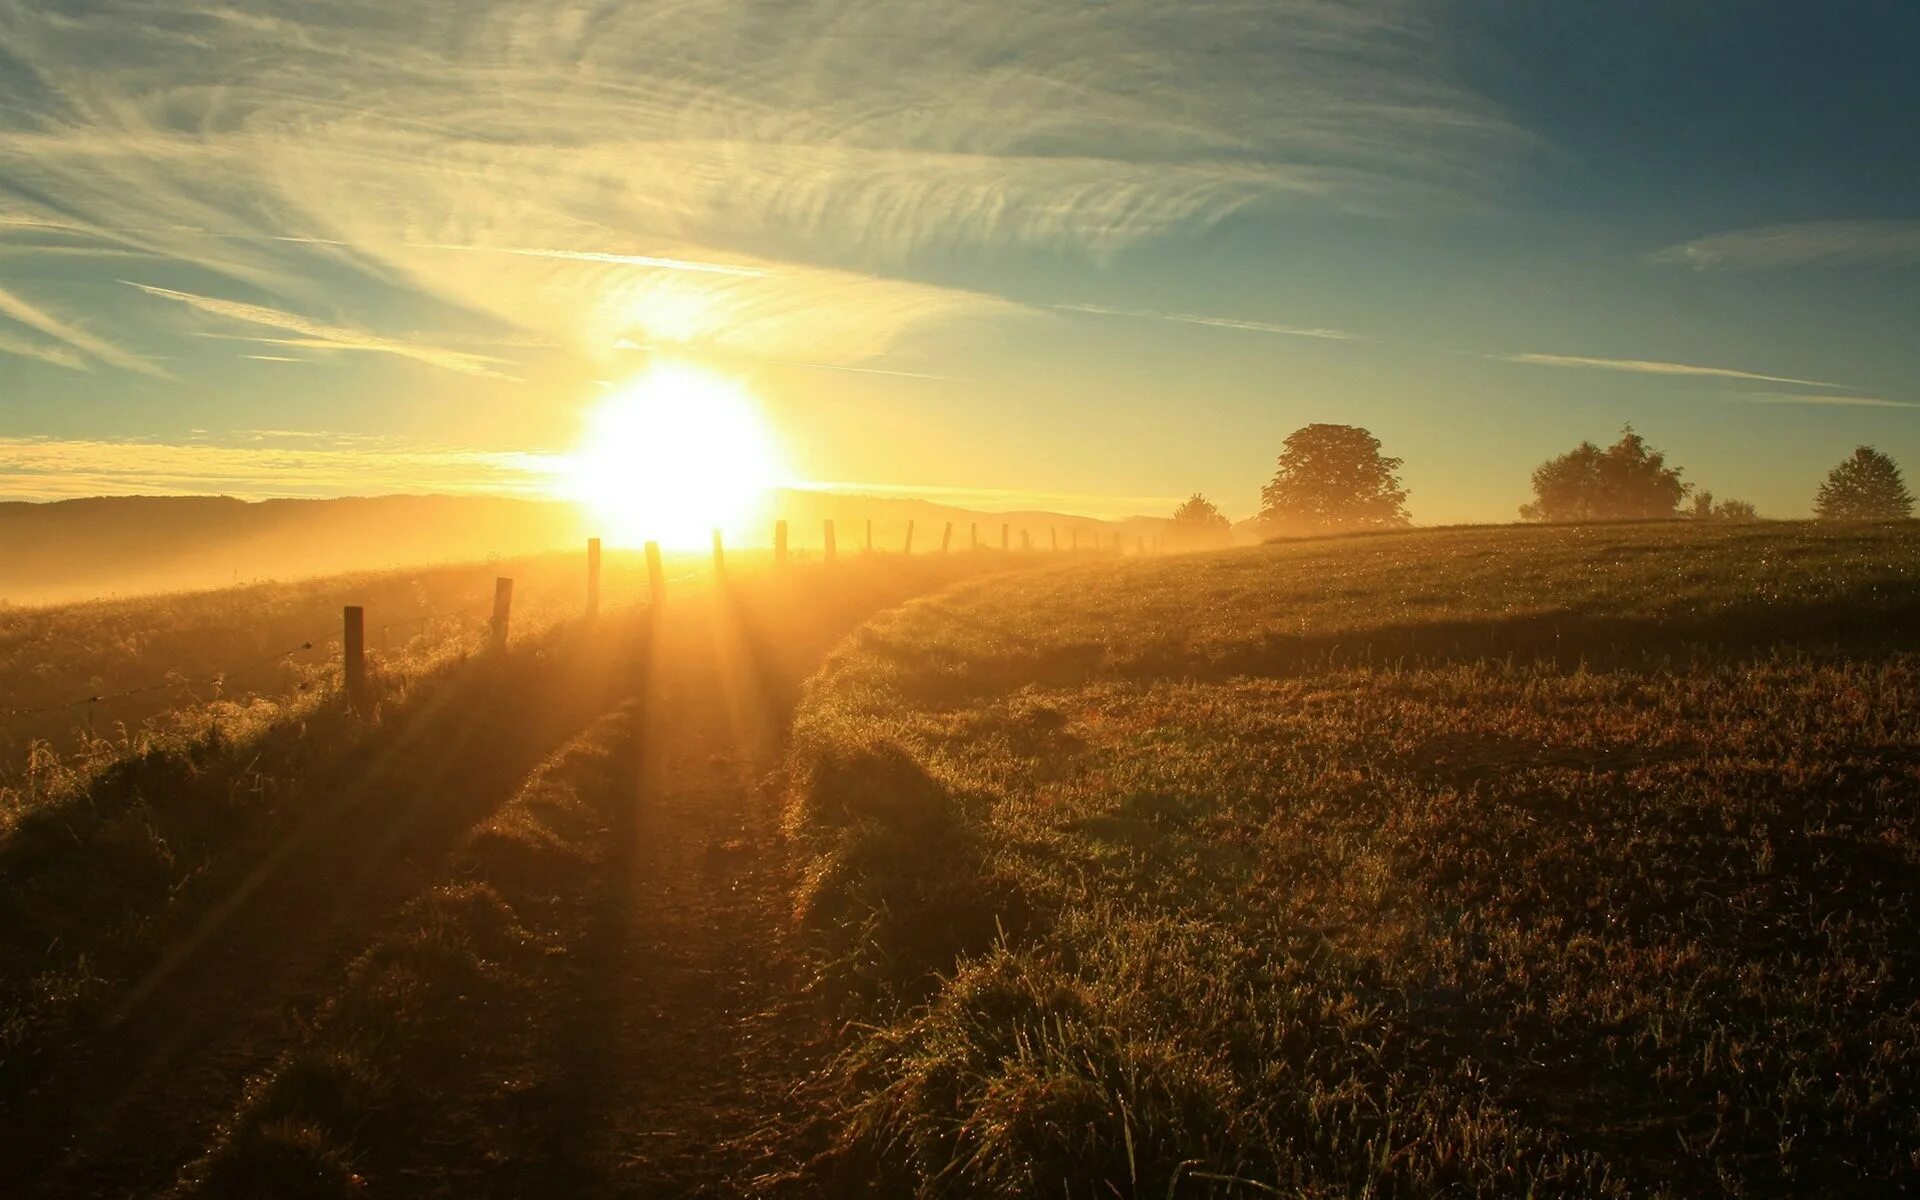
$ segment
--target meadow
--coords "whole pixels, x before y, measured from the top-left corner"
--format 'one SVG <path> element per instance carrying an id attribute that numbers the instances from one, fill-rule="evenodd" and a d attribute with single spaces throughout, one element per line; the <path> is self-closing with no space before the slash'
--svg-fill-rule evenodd
<path id="1" fill-rule="evenodd" d="M 0 710 L 0 823 L 90 765 L 127 755 L 153 739 L 218 724 L 230 731 L 271 721 L 339 685 L 342 606 L 356 603 L 366 609 L 368 651 L 375 669 L 391 680 L 428 673 L 479 647 L 486 639 L 496 576 L 515 578 L 513 630 L 531 637 L 581 613 L 585 599 L 585 567 L 581 554 L 552 555 L 404 569 L 41 607 L 0 607 L 0 678 L 8 682 Z M 603 590 L 609 607 L 645 597 L 645 563 L 636 552 L 608 551 L 603 566 Z M 689 575 L 697 565 L 670 559 L 674 574 Z"/>
<path id="2" fill-rule="evenodd" d="M 385 1107 L 326 1137 L 258 1106 L 248 1082 L 291 1042 L 357 1028 L 395 1052 L 473 997 L 474 974 L 457 956 L 416 963 L 424 974 L 385 1029 L 366 1029 L 380 1003 L 338 997 L 329 1006 L 358 1016 L 322 1019 L 336 987 L 387 967 L 354 966 L 366 956 L 430 957 L 446 941 L 487 936 L 499 904 L 511 902 L 529 923 L 548 919 L 589 876 L 577 864 L 607 855 L 608 821 L 631 817 L 630 702 L 649 688 L 660 653 L 738 643 L 722 672 L 702 668 L 678 684 L 696 708 L 726 704 L 724 729 L 784 711 L 825 648 L 874 610 L 1004 563 L 998 556 L 850 556 L 833 570 L 805 560 L 782 572 L 753 554 L 731 557 L 723 585 L 704 564 L 669 558 L 663 604 L 644 602 L 644 566 L 609 559 L 601 619 L 582 619 L 578 560 L 476 566 L 428 574 L 455 600 L 510 569 L 537 584 L 505 654 L 468 635 L 370 650 L 371 696 L 361 711 L 344 702 L 336 670 L 289 694 L 225 712 L 209 706 L 151 720 L 137 736 L 64 761 L 10 801 L 0 843 L 0 1118 L 11 1144 L 0 1190 L 51 1195 L 152 1194 L 206 1155 L 187 1185 L 248 1194 L 316 1194 L 315 1169 L 370 1152 L 351 1135 L 367 1120 L 400 1121 L 400 1151 L 433 1105 L 392 1111 L 396 1065 L 376 1057 Z M 549 1001 L 579 976 L 539 971 L 549 950 L 519 940 L 507 966 L 540 984 L 491 1014 L 526 1045 L 548 1046 Z M 328 613 L 343 596 L 366 600 L 386 585 L 419 602 L 418 573 L 290 584 L 286 611 Z M 260 588 L 236 594 L 155 598 L 146 611 L 210 613 L 182 630 L 269 617 Z M 580 848 L 543 867 L 559 802 L 578 794 Z M 283 1066 L 258 1082 L 310 1076 L 331 1049 L 296 1046 Z M 449 1073 L 478 1061 L 461 1052 L 438 1062 Z"/>
<path id="3" fill-rule="evenodd" d="M 1911 526 L 1663 525 L 1427 531 L 1287 543 L 1187 558 L 1067 566 L 967 583 L 878 617 L 847 642 L 810 686 L 792 731 L 787 829 L 802 859 L 794 909 L 813 942 L 814 987 L 847 1032 L 810 1097 L 813 1189 L 932 1196 L 1897 1195 L 1920 1188 L 1920 904 L 1920 535 Z"/>

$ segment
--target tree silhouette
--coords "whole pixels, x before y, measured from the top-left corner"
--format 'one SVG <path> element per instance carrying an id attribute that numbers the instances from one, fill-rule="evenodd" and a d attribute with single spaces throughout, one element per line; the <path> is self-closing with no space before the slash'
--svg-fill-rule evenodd
<path id="1" fill-rule="evenodd" d="M 1174 510 L 1168 530 L 1169 540 L 1179 546 L 1191 548 L 1226 544 L 1232 524 L 1214 504 L 1207 500 L 1199 493 L 1195 493 Z"/>
<path id="2" fill-rule="evenodd" d="M 1403 460 L 1382 455 L 1378 439 L 1365 429 L 1349 425 L 1313 424 L 1296 431 L 1285 441 L 1275 476 L 1262 490 L 1261 526 L 1270 534 L 1399 527 L 1410 524 L 1405 504 L 1407 494 L 1396 474 Z"/>
<path id="3" fill-rule="evenodd" d="M 1519 510 L 1524 520 L 1548 522 L 1672 518 L 1690 488 L 1680 480 L 1681 469 L 1666 467 L 1664 453 L 1654 450 L 1628 424 L 1618 442 L 1604 450 L 1584 440 L 1577 448 L 1536 468 L 1531 478 L 1536 499 Z"/>
<path id="4" fill-rule="evenodd" d="M 1757 509 L 1750 502 L 1734 499 L 1716 502 L 1712 492 L 1703 489 L 1692 493 L 1692 502 L 1685 515 L 1694 520 L 1709 520 L 1729 522 L 1743 522 L 1757 520 Z"/>
<path id="5" fill-rule="evenodd" d="M 1853 455 L 1836 466 L 1821 485 L 1815 501 L 1815 513 L 1822 520 L 1891 520 L 1908 518 L 1914 499 L 1907 489 L 1897 466 L 1890 457 L 1865 445 L 1856 448 Z"/>

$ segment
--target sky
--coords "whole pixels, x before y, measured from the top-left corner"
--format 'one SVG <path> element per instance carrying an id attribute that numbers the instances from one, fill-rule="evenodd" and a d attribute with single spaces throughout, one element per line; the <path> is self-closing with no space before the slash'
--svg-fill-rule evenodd
<path id="1" fill-rule="evenodd" d="M 1807 515 L 1820 477 L 1862 442 L 1920 472 L 1920 3 L 1639 0 L 1576 7 L 1517 0 L 1046 0 L 664 0 L 660 3 L 0 0 L 0 499 L 166 491 L 263 496 L 469 490 L 546 494 L 608 392 L 660 362 L 692 363 L 738 383 L 766 415 L 789 482 L 1104 516 L 1165 512 L 1194 490 L 1248 515 L 1288 433 L 1312 421 L 1363 424 L 1397 457 L 1418 523 L 1514 520 L 1539 461 L 1632 424 L 1700 486 L 1782 518 Z"/>

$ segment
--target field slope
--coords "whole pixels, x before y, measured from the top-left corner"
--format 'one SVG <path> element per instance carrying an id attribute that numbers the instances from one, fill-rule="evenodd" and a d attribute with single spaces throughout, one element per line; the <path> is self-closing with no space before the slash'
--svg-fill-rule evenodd
<path id="1" fill-rule="evenodd" d="M 794 728 L 788 827 L 807 859 L 799 912 L 815 931 L 819 977 L 855 1030 L 819 1103 L 835 1148 L 813 1166 L 818 1187 L 926 1195 L 1670 1195 L 1901 1194 L 1920 1187 L 1920 909 L 1920 534 L 1912 528 L 1765 526 L 1457 530 L 1295 543 L 1186 559 L 1066 567 L 971 583 L 869 623 L 815 680 Z"/>

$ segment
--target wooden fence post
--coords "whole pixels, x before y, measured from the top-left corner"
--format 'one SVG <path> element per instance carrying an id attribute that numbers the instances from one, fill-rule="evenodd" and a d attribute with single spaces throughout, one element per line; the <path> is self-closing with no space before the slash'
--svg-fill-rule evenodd
<path id="1" fill-rule="evenodd" d="M 367 705 L 364 608 L 360 606 L 346 606 L 343 611 L 343 678 L 345 694 L 350 707 L 357 712 L 364 712 Z"/>
<path id="2" fill-rule="evenodd" d="M 941 543 L 941 553 L 944 554 L 948 552 L 953 530 L 953 523 L 949 521 L 946 523 Z"/>
<path id="3" fill-rule="evenodd" d="M 587 539 L 587 614 L 589 618 L 597 617 L 600 609 L 601 591 L 602 542 L 599 537 Z"/>
<path id="4" fill-rule="evenodd" d="M 664 597 L 664 579 L 660 548 L 657 542 L 651 541 L 645 543 L 645 554 L 648 572 L 650 596 L 654 605 L 660 604 Z"/>
<path id="5" fill-rule="evenodd" d="M 1051 548 L 1052 552 L 1057 554 L 1059 550 L 1057 531 L 1057 527 L 1050 526 L 1049 531 Z"/>
<path id="6" fill-rule="evenodd" d="M 775 564 L 777 568 L 786 568 L 788 560 L 788 523 L 784 520 L 777 520 L 775 526 L 774 549 Z"/>
<path id="7" fill-rule="evenodd" d="M 905 537 L 903 554 L 910 556 L 912 551 L 915 527 L 915 521 L 910 519 L 907 529 Z"/>
<path id="8" fill-rule="evenodd" d="M 491 629 L 494 652 L 504 652 L 508 643 L 510 616 L 514 580 L 500 576 L 496 581 Z"/>
<path id="9" fill-rule="evenodd" d="M 1031 537 L 1030 530 L 1023 527 L 1021 541 L 1021 548 L 1023 552 L 1031 552 Z"/>
<path id="10" fill-rule="evenodd" d="M 826 519 L 823 526 L 824 538 L 824 560 L 827 565 L 834 564 L 837 554 L 835 522 L 831 519 Z"/>
<path id="11" fill-rule="evenodd" d="M 979 547 L 978 530 L 978 523 L 973 521 L 970 525 L 970 549 L 977 551 Z"/>
<path id="12" fill-rule="evenodd" d="M 1008 551 L 1010 547 L 1010 525 L 1004 522 L 1001 527 L 1000 549 L 1004 552 Z"/>
<path id="13" fill-rule="evenodd" d="M 873 538 L 872 521 L 869 517 L 865 522 L 865 552 L 870 554 L 873 549 Z"/>
<path id="14" fill-rule="evenodd" d="M 725 567 L 725 558 L 722 529 L 715 527 L 712 532 L 712 550 L 715 575 L 724 575 Z"/>
<path id="15" fill-rule="evenodd" d="M 1076 526 L 1070 532 L 1070 549 L 1077 554 L 1078 548 L 1078 527 Z"/>

